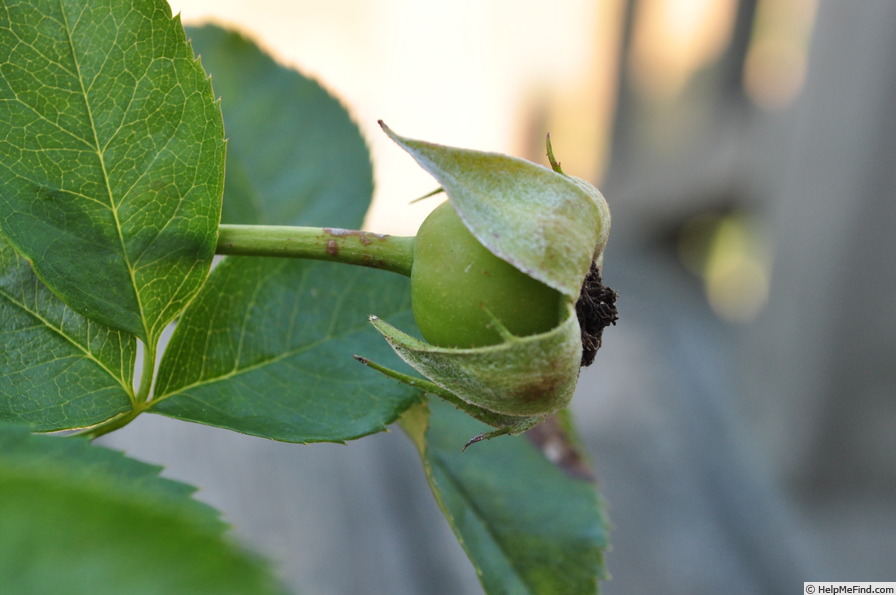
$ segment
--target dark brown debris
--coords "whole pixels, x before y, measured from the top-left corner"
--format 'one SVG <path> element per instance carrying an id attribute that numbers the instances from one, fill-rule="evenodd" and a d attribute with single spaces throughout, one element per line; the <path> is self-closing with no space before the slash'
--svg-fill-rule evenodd
<path id="1" fill-rule="evenodd" d="M 603 285 L 599 268 L 593 261 L 590 270 L 584 281 L 579 298 L 576 304 L 576 310 L 581 330 L 581 336 L 583 349 L 581 361 L 581 367 L 590 366 L 593 362 L 597 352 L 601 345 L 603 329 L 612 324 L 615 325 L 618 319 L 618 312 L 616 307 L 617 293 L 610 288 Z"/>

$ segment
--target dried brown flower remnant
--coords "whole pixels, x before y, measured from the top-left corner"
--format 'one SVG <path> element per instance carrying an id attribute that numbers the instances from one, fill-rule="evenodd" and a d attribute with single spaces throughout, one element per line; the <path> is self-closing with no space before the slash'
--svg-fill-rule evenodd
<path id="1" fill-rule="evenodd" d="M 603 284 L 599 268 L 593 261 L 590 270 L 584 281 L 579 298 L 576 304 L 576 311 L 581 331 L 582 347 L 581 367 L 586 367 L 592 364 L 602 341 L 602 331 L 611 324 L 615 325 L 618 319 L 618 312 L 616 306 L 617 292 Z"/>

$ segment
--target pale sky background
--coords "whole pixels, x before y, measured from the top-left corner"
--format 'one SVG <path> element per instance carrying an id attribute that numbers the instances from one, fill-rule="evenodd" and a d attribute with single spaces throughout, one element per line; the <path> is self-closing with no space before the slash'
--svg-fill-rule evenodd
<path id="1" fill-rule="evenodd" d="M 241 30 L 285 64 L 315 78 L 344 102 L 372 148 L 376 180 L 374 204 L 365 228 L 384 233 L 411 234 L 437 202 L 407 203 L 435 188 L 435 181 L 381 133 L 376 123 L 381 118 L 402 135 L 461 147 L 503 152 L 545 163 L 542 139 L 550 131 L 557 156 L 566 172 L 599 184 L 607 162 L 617 82 L 624 0 L 426 0 L 335 0 L 321 1 L 249 0 L 171 0 L 172 9 L 188 24 L 212 22 Z M 719 57 L 730 37 L 736 5 L 735 0 L 640 0 L 634 19 L 632 50 L 625 67 L 630 69 L 637 90 L 657 101 L 673 99 L 695 73 Z M 772 108 L 786 104 L 801 87 L 805 36 L 793 33 L 807 28 L 815 0 L 760 0 L 744 81 L 749 96 L 760 105 Z"/>
<path id="2" fill-rule="evenodd" d="M 569 0 L 554 3 L 513 0 L 440 0 L 424 2 L 408 0 L 329 0 L 325 2 L 288 2 L 280 0 L 171 0 L 172 9 L 189 25 L 210 21 L 236 28 L 254 39 L 281 62 L 314 77 L 345 103 L 373 150 L 376 180 L 375 204 L 365 227 L 378 232 L 412 234 L 436 201 L 407 206 L 409 201 L 436 188 L 435 182 L 379 131 L 376 121 L 381 118 L 400 134 L 450 145 L 503 152 L 535 159 L 540 155 L 521 155 L 529 142 L 523 125 L 535 116 L 546 117 L 545 130 L 530 131 L 541 136 L 550 130 L 556 151 L 567 172 L 591 179 L 598 177 L 613 93 L 615 51 L 621 3 Z"/>

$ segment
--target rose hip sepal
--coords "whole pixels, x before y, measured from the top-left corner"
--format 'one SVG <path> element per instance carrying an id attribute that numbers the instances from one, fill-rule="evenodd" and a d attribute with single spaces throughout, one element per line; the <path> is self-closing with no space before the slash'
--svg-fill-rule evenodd
<path id="1" fill-rule="evenodd" d="M 526 274 L 559 291 L 575 301 L 592 262 L 601 256 L 609 235 L 610 215 L 606 200 L 596 188 L 587 182 L 526 160 L 501 154 L 456 148 L 402 137 L 380 122 L 385 133 L 415 159 L 420 166 L 436 178 L 465 225 L 488 250 Z"/>
<path id="2" fill-rule="evenodd" d="M 424 338 L 433 343 L 448 335 L 452 345 L 425 343 L 372 316 L 371 321 L 399 356 L 427 379 L 408 376 L 358 356 L 358 360 L 381 372 L 451 402 L 474 417 L 498 429 L 473 438 L 467 444 L 505 434 L 516 434 L 531 428 L 568 404 L 576 386 L 582 359 L 582 333 L 575 306 L 593 261 L 600 263 L 610 228 L 609 210 L 603 196 L 589 183 L 562 173 L 550 153 L 552 169 L 509 156 L 444 146 L 400 137 L 380 122 L 385 132 L 440 182 L 454 212 L 441 210 L 439 226 L 423 224 L 416 241 L 421 249 L 419 262 L 416 253 L 411 276 L 414 312 Z M 501 294 L 500 284 L 507 275 L 498 275 L 447 259 L 423 257 L 424 234 L 434 234 L 456 215 L 467 231 L 439 238 L 449 251 L 453 242 L 464 245 L 457 253 L 474 263 L 489 261 L 475 256 L 481 248 L 533 279 L 530 303 L 526 295 L 517 297 L 525 303 L 538 304 L 543 311 L 530 311 L 531 316 L 551 324 L 521 325 L 518 319 L 519 308 L 506 308 L 503 303 L 490 301 L 491 293 Z M 426 306 L 420 297 L 432 294 L 444 295 L 446 304 L 478 310 L 471 315 L 461 314 L 451 319 L 470 321 L 470 341 L 464 340 L 464 327 L 428 334 L 421 322 Z M 451 275 L 473 275 L 482 280 L 470 284 L 470 278 L 458 279 L 465 292 L 476 291 L 475 300 L 462 300 L 451 295 Z M 432 275 L 415 274 L 413 267 L 446 267 Z M 433 291 L 413 285 L 443 278 Z M 495 338 L 486 345 L 481 338 L 490 334 Z"/>

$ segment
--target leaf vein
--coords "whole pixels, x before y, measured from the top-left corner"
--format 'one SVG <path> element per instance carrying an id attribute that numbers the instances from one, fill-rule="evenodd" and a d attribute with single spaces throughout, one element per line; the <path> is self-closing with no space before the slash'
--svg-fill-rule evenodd
<path id="1" fill-rule="evenodd" d="M 82 352 L 85 357 L 93 362 L 115 380 L 125 391 L 129 396 L 132 396 L 132 389 L 127 383 L 124 378 L 120 377 L 107 367 L 104 362 L 97 357 L 87 346 L 83 345 L 72 337 L 68 335 L 62 327 L 54 324 L 35 309 L 30 307 L 22 300 L 18 300 L 13 296 L 4 290 L 0 289 L 0 297 L 4 297 L 8 302 L 17 307 L 29 315 L 37 321 L 36 327 L 42 327 L 48 329 L 65 340 L 77 349 Z"/>

